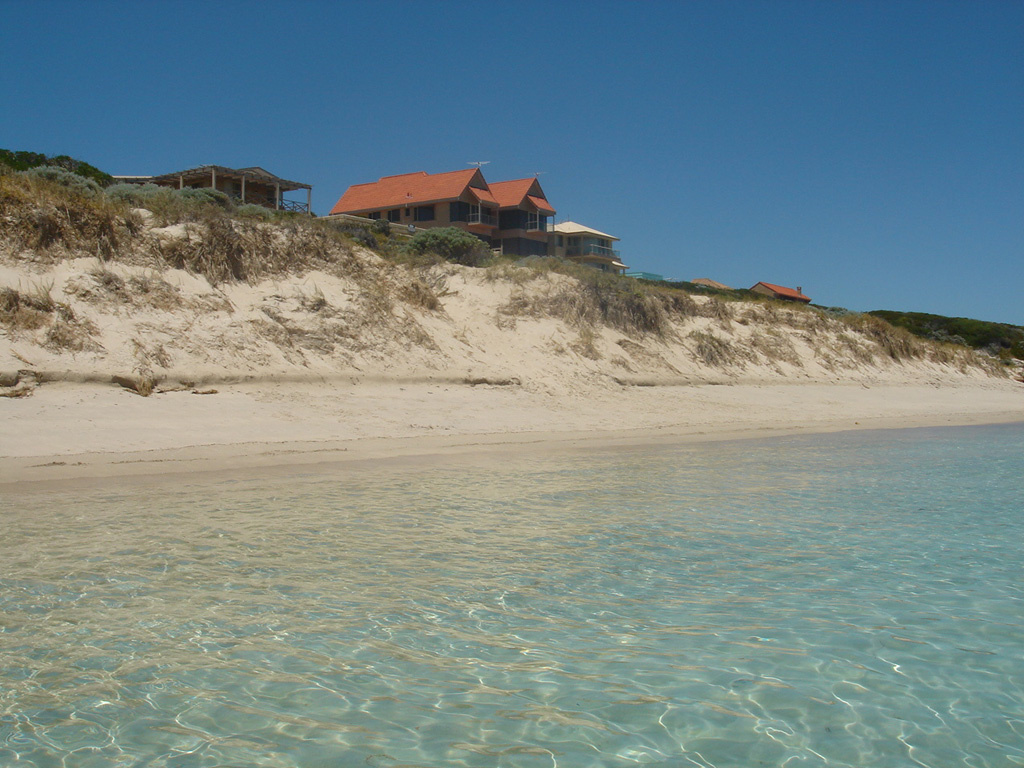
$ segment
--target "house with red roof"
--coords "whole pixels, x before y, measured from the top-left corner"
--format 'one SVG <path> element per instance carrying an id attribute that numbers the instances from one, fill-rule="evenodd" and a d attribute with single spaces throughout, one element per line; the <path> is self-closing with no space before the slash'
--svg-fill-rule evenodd
<path id="1" fill-rule="evenodd" d="M 798 287 L 794 289 L 764 282 L 759 282 L 750 288 L 751 291 L 777 299 L 805 303 L 810 303 L 811 298 L 802 293 L 802 287 Z"/>
<path id="2" fill-rule="evenodd" d="M 536 178 L 524 179 L 488 184 L 478 168 L 434 174 L 422 172 L 383 177 L 379 181 L 350 186 L 331 210 L 330 215 L 353 215 L 421 228 L 454 226 L 469 231 L 505 254 L 523 256 L 547 254 L 547 220 L 555 214 Z"/>

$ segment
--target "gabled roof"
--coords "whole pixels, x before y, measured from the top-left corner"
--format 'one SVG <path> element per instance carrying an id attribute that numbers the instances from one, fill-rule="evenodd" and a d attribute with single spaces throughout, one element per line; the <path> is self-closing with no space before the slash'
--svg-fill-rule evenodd
<path id="1" fill-rule="evenodd" d="M 470 187 L 470 191 L 475 195 L 480 202 L 496 206 L 499 205 L 497 201 L 490 190 L 491 189 L 480 189 L 476 187 Z"/>
<path id="2" fill-rule="evenodd" d="M 620 239 L 611 235 L 572 221 L 567 221 L 553 225 L 553 231 L 560 234 L 575 235 L 593 235 L 612 240 L 618 241 Z"/>
<path id="3" fill-rule="evenodd" d="M 330 213 L 349 213 L 443 201 L 454 201 L 461 197 L 468 187 L 482 200 L 496 204 L 478 168 L 435 174 L 420 172 L 383 177 L 379 181 L 350 186 L 332 209 Z"/>
<path id="4" fill-rule="evenodd" d="M 809 302 L 811 301 L 810 297 L 804 295 L 801 291 L 783 286 L 772 284 L 766 282 L 760 281 L 752 287 L 751 291 L 759 285 L 763 286 L 767 288 L 778 296 L 795 300 Z"/>
<path id="5" fill-rule="evenodd" d="M 507 209 L 534 206 L 541 212 L 548 215 L 554 215 L 555 210 L 548 202 L 538 180 L 534 178 L 530 178 L 491 183 L 489 187 L 497 201 L 500 208 Z"/>

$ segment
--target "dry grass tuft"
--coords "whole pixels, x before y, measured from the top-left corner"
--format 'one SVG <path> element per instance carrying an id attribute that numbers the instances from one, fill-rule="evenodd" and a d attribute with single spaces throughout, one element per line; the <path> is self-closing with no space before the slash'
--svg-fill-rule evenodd
<path id="1" fill-rule="evenodd" d="M 304 311 L 315 313 L 332 313 L 333 309 L 320 288 L 314 285 L 313 290 L 310 294 L 300 293 L 298 297 L 299 304 Z"/>
<path id="2" fill-rule="evenodd" d="M 593 360 L 597 360 L 601 358 L 601 354 L 596 345 L 597 337 L 593 327 L 588 325 L 580 327 L 578 338 L 573 342 L 571 346 L 573 350 L 583 357 Z"/>
<path id="3" fill-rule="evenodd" d="M 881 319 L 868 315 L 859 315 L 851 319 L 851 327 L 873 340 L 890 359 L 899 362 L 921 358 L 925 355 L 926 345 L 919 339 L 904 329 L 896 327 Z"/>
<path id="4" fill-rule="evenodd" d="M 438 311 L 441 307 L 441 302 L 434 290 L 425 282 L 418 278 L 414 277 L 407 283 L 401 286 L 398 290 L 399 298 L 408 304 L 431 311 Z"/>
<path id="5" fill-rule="evenodd" d="M 628 334 L 665 336 L 671 333 L 671 321 L 681 321 L 698 313 L 696 304 L 689 295 L 677 289 L 650 286 L 633 280 L 597 271 L 591 268 L 559 263 L 559 271 L 570 279 L 554 281 L 548 290 L 536 289 L 528 291 L 521 288 L 526 281 L 513 281 L 520 287 L 500 310 L 505 315 L 554 316 L 577 328 L 604 325 Z M 533 272 L 535 266 L 523 268 Z"/>
<path id="6" fill-rule="evenodd" d="M 731 342 L 704 331 L 694 331 L 688 335 L 695 343 L 694 351 L 698 359 L 706 365 L 712 367 L 722 368 L 742 363 L 742 356 Z"/>
<path id="7" fill-rule="evenodd" d="M 0 289 L 0 324 L 14 335 L 27 334 L 46 329 L 40 343 L 51 350 L 78 352 L 95 350 L 100 347 L 91 337 L 98 332 L 94 324 L 87 320 L 78 318 L 69 305 L 55 301 L 51 295 L 52 286 L 38 284 L 25 293 L 9 287 Z"/>
<path id="8" fill-rule="evenodd" d="M 126 288 L 129 295 L 134 303 L 142 304 L 155 309 L 166 311 L 172 311 L 182 306 L 186 303 L 179 289 L 155 274 L 133 275 L 128 279 Z"/>
<path id="9" fill-rule="evenodd" d="M 36 285 L 30 291 L 24 292 L 8 287 L 0 288 L 0 324 L 14 333 L 34 331 L 47 325 L 51 322 L 57 306 L 50 294 L 51 287 Z"/>
<path id="10" fill-rule="evenodd" d="M 132 275 L 125 279 L 104 264 L 88 273 L 87 279 L 79 278 L 69 282 L 67 290 L 81 300 L 100 305 L 109 303 L 126 307 L 145 307 L 165 311 L 172 311 L 184 306 L 186 302 L 179 289 L 169 283 L 155 273 Z"/>
<path id="11" fill-rule="evenodd" d="M 162 342 L 144 342 L 135 337 L 132 341 L 133 347 L 133 354 L 136 360 L 139 371 L 150 372 L 154 365 L 167 369 L 171 366 L 172 358 Z"/>
<path id="12" fill-rule="evenodd" d="M 874 363 L 876 355 L 874 350 L 878 348 L 862 336 L 858 338 L 853 336 L 846 332 L 840 332 L 835 337 L 835 343 L 832 349 L 838 353 L 841 359 L 851 361 L 856 365 L 870 365 Z"/>
<path id="13" fill-rule="evenodd" d="M 86 196 L 42 178 L 10 174 L 0 176 L 0 220 L 4 221 L 5 234 L 20 248 L 32 251 L 35 257 L 46 256 L 55 248 L 62 247 L 66 250 L 83 252 L 106 259 L 116 256 L 138 228 L 138 219 L 124 205 L 107 199 L 102 195 Z"/>
<path id="14" fill-rule="evenodd" d="M 527 284 L 546 277 L 551 270 L 548 260 L 537 260 L 523 264 L 519 264 L 507 258 L 498 258 L 483 270 L 484 279 L 489 282 L 503 282 L 519 286 Z"/>
<path id="15" fill-rule="evenodd" d="M 705 317 L 717 320 L 724 326 L 727 326 L 730 321 L 734 319 L 734 312 L 731 306 L 717 297 L 712 296 L 699 306 L 699 315 Z"/>
<path id="16" fill-rule="evenodd" d="M 750 336 L 748 342 L 753 352 L 769 363 L 777 367 L 779 363 L 785 363 L 794 367 L 803 367 L 801 359 L 789 336 L 783 333 L 779 329 L 770 327 L 762 330 L 755 330 Z"/>
<path id="17" fill-rule="evenodd" d="M 354 255 L 352 245 L 343 234 L 317 220 L 297 219 L 275 224 L 249 219 L 236 219 L 220 209 L 207 209 L 181 239 L 155 243 L 158 257 L 167 265 L 203 275 L 213 286 L 232 281 L 253 283 L 263 278 L 320 269 L 336 274 L 357 278 L 361 277 L 364 267 Z"/>

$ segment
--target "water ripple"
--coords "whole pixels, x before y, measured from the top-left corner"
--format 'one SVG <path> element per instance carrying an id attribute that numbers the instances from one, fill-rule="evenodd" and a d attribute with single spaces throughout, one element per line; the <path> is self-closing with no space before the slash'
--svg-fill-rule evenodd
<path id="1" fill-rule="evenodd" d="M 1024 465 L 1024 430 L 1018 426 L 748 442 L 387 473 L 353 469 L 291 479 L 8 497 L 0 559 L 0 763 L 46 766 L 478 766 L 791 765 L 867 766 L 1024 765 L 1024 551 L 1024 509 L 1018 491 Z"/>

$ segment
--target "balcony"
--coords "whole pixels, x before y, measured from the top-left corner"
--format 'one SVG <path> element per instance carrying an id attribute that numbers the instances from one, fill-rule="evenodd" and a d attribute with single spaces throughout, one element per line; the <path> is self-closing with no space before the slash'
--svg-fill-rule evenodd
<path id="1" fill-rule="evenodd" d="M 249 204 L 256 205 L 270 209 L 274 209 L 297 212 L 309 213 L 309 207 L 307 204 L 285 199 L 283 197 L 276 199 L 271 195 L 247 194 L 244 203 L 240 194 L 233 193 L 228 195 L 236 205 Z"/>
<path id="2" fill-rule="evenodd" d="M 583 256 L 590 255 L 597 256 L 619 260 L 620 255 L 619 251 L 608 247 L 589 244 L 582 246 L 571 246 L 566 249 L 566 256 Z"/>
<path id="3" fill-rule="evenodd" d="M 480 224 L 490 226 L 497 226 L 497 217 L 482 213 L 469 213 L 465 219 L 466 223 L 471 224 Z"/>

